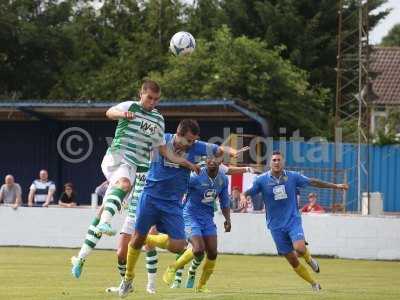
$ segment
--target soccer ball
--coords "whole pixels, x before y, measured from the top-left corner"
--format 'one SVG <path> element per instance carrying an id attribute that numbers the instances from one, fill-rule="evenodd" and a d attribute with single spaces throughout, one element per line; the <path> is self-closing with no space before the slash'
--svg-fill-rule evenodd
<path id="1" fill-rule="evenodd" d="M 189 33 L 187 32 L 182 31 L 174 34 L 170 41 L 170 50 L 174 55 L 178 56 L 190 54 L 194 51 L 196 44 L 194 37 Z"/>

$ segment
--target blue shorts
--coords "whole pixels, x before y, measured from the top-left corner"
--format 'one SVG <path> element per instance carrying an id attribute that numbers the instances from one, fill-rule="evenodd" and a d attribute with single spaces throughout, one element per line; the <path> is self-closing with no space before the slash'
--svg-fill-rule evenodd
<path id="1" fill-rule="evenodd" d="M 293 242 L 301 240 L 305 240 L 304 233 L 302 226 L 301 221 L 300 222 L 296 222 L 286 228 L 271 230 L 271 233 L 277 248 L 278 254 L 285 255 L 293 251 L 294 251 Z"/>
<path id="2" fill-rule="evenodd" d="M 213 220 L 214 219 L 207 218 L 203 218 L 191 215 L 187 213 L 184 213 L 184 217 L 185 227 L 186 238 L 189 239 L 194 236 L 216 236 L 217 234 L 217 228 Z"/>
<path id="3" fill-rule="evenodd" d="M 151 227 L 151 226 L 156 225 L 159 231 L 167 234 L 171 239 L 185 240 L 185 235 L 184 224 L 182 212 L 182 206 L 179 201 L 167 200 L 154 197 L 143 191 L 139 199 L 137 208 L 135 229 L 142 235 L 146 235 Z"/>

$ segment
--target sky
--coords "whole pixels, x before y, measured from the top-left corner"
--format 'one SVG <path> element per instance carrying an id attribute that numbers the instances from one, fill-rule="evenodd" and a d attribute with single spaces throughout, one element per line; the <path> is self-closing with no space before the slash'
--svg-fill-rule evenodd
<path id="1" fill-rule="evenodd" d="M 400 23 L 400 0 L 389 0 L 387 4 L 383 5 L 382 5 L 381 9 L 383 10 L 387 8 L 393 8 L 393 9 L 389 15 L 376 26 L 372 32 L 370 32 L 369 39 L 371 44 L 376 44 L 380 43 L 382 39 L 390 30 L 395 24 Z"/>

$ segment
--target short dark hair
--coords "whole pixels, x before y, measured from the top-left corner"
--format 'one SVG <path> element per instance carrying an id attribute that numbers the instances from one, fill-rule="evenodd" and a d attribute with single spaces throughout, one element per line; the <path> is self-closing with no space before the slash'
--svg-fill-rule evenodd
<path id="1" fill-rule="evenodd" d="M 200 129 L 199 125 L 197 121 L 192 119 L 184 119 L 180 121 L 180 122 L 177 129 L 177 133 L 181 135 L 185 135 L 186 133 L 190 131 L 191 133 L 195 135 L 199 135 L 200 133 Z"/>
<path id="2" fill-rule="evenodd" d="M 73 184 L 70 182 L 68 182 L 64 184 L 64 189 L 69 188 L 71 188 L 73 191 Z"/>
<path id="3" fill-rule="evenodd" d="M 141 91 L 145 91 L 149 89 L 150 90 L 156 93 L 160 93 L 161 92 L 161 88 L 158 83 L 152 80 L 148 79 L 145 79 L 141 87 Z"/>
<path id="4" fill-rule="evenodd" d="M 274 150 L 272 153 L 272 155 L 281 155 L 283 158 L 283 154 L 278 150 Z"/>

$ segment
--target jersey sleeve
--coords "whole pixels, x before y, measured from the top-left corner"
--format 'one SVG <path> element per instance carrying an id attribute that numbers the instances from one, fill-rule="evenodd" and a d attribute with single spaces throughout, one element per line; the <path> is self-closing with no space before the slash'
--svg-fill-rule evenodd
<path id="1" fill-rule="evenodd" d="M 54 182 L 51 182 L 49 186 L 49 190 L 51 190 L 55 191 L 56 190 L 56 186 L 55 186 Z"/>
<path id="2" fill-rule="evenodd" d="M 36 189 L 35 181 L 33 182 L 32 183 L 29 189 L 35 191 Z"/>
<path id="3" fill-rule="evenodd" d="M 218 145 L 205 142 L 201 141 L 196 141 L 195 145 L 194 143 L 195 150 L 195 154 L 199 156 L 210 156 L 215 155 L 219 147 Z"/>
<path id="4" fill-rule="evenodd" d="M 153 141 L 153 148 L 155 148 L 166 144 L 165 133 L 165 124 L 164 119 L 161 114 L 161 119 L 159 123 L 158 124 L 156 135 L 156 137 Z"/>
<path id="5" fill-rule="evenodd" d="M 112 107 L 122 112 L 126 112 L 130 110 L 129 109 L 134 102 L 135 101 L 124 101 L 126 102 L 122 102 Z"/>
<path id="6" fill-rule="evenodd" d="M 310 178 L 301 174 L 297 172 L 295 172 L 296 180 L 296 187 L 305 187 L 309 185 L 310 183 Z"/>
<path id="7" fill-rule="evenodd" d="M 256 177 L 256 178 L 253 183 L 252 187 L 246 191 L 245 192 L 246 197 L 247 195 L 253 197 L 257 195 L 257 194 L 261 192 L 261 177 Z"/>
<path id="8" fill-rule="evenodd" d="M 229 208 L 230 206 L 230 199 L 228 191 L 228 180 L 226 177 L 225 180 L 224 186 L 219 195 L 220 205 L 221 209 L 225 208 Z"/>

